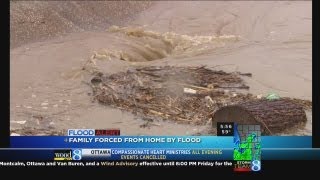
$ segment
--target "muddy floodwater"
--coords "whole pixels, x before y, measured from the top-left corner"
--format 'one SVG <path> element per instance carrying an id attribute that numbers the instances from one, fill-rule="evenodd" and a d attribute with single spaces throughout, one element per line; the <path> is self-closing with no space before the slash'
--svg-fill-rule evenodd
<path id="1" fill-rule="evenodd" d="M 150 122 L 129 112 L 100 104 L 93 99 L 90 83 L 93 71 L 108 74 L 123 72 L 136 67 L 145 66 L 204 66 L 213 70 L 221 70 L 225 72 L 236 72 L 251 73 L 252 77 L 242 77 L 245 83 L 251 88 L 246 91 L 256 96 L 275 93 L 282 97 L 287 97 L 312 101 L 312 1 L 171 1 L 136 2 L 132 1 L 117 2 L 109 1 L 10 1 L 10 10 L 11 45 L 10 54 L 10 125 L 12 133 L 23 135 L 39 135 L 58 134 L 67 129 L 79 128 L 108 129 L 116 128 L 121 130 L 121 135 L 182 135 L 209 134 L 211 126 L 211 121 L 199 125 L 158 120 Z M 284 132 L 279 135 L 312 135 L 312 117 L 311 110 L 306 110 L 307 122 L 305 126 L 292 132 Z"/>

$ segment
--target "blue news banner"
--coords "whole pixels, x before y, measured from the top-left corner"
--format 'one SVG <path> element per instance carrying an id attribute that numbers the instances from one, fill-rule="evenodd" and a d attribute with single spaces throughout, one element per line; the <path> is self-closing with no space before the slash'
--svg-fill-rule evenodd
<path id="1" fill-rule="evenodd" d="M 0 150 L 0 160 L 54 160 L 56 157 L 55 153 L 60 152 L 66 152 L 71 151 L 73 160 L 92 160 L 96 159 L 101 160 L 233 160 L 233 152 L 234 148 L 233 137 L 201 136 L 11 136 L 11 148 Z M 261 155 L 261 160 L 298 160 L 307 159 L 309 160 L 320 159 L 320 153 L 319 149 L 312 149 L 312 138 L 309 136 L 262 136 L 261 143 L 262 150 Z"/>

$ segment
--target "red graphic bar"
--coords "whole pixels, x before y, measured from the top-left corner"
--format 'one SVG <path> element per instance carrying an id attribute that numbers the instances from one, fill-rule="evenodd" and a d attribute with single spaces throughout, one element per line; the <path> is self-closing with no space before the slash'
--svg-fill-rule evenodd
<path id="1" fill-rule="evenodd" d="M 103 130 L 95 130 L 95 136 L 119 136 L 120 134 L 120 130 L 118 129 L 105 129 Z"/>

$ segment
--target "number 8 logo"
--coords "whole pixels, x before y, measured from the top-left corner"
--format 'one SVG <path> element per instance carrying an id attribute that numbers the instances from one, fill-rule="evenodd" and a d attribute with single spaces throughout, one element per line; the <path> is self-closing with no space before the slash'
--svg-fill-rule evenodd
<path id="1" fill-rule="evenodd" d="M 261 162 L 258 160 L 254 160 L 253 162 L 252 160 L 251 170 L 254 171 L 260 171 L 261 169 Z"/>
<path id="2" fill-rule="evenodd" d="M 75 149 L 77 150 L 73 150 L 73 152 L 72 159 L 75 160 L 81 160 L 82 156 L 81 150 L 79 149 Z"/>

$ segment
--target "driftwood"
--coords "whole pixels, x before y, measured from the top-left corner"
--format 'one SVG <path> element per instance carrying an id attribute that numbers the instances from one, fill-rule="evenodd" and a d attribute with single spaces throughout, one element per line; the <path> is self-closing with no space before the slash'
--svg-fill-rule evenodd
<path id="1" fill-rule="evenodd" d="M 224 92 L 224 89 L 241 89 L 246 86 L 238 73 L 228 73 L 221 71 L 216 71 L 208 69 L 204 67 L 177 67 L 167 66 L 159 67 L 151 66 L 149 67 L 142 67 L 111 75 L 98 75 L 92 78 L 93 93 L 98 102 L 132 112 L 137 115 L 149 118 L 175 121 L 181 123 L 185 123 L 204 124 L 210 119 L 214 111 L 224 104 L 232 103 L 244 100 L 254 96 L 248 95 L 241 95 L 234 97 L 230 94 Z M 205 97 L 209 96 L 212 100 L 209 102 Z M 220 86 L 225 87 L 227 88 L 220 88 Z"/>

